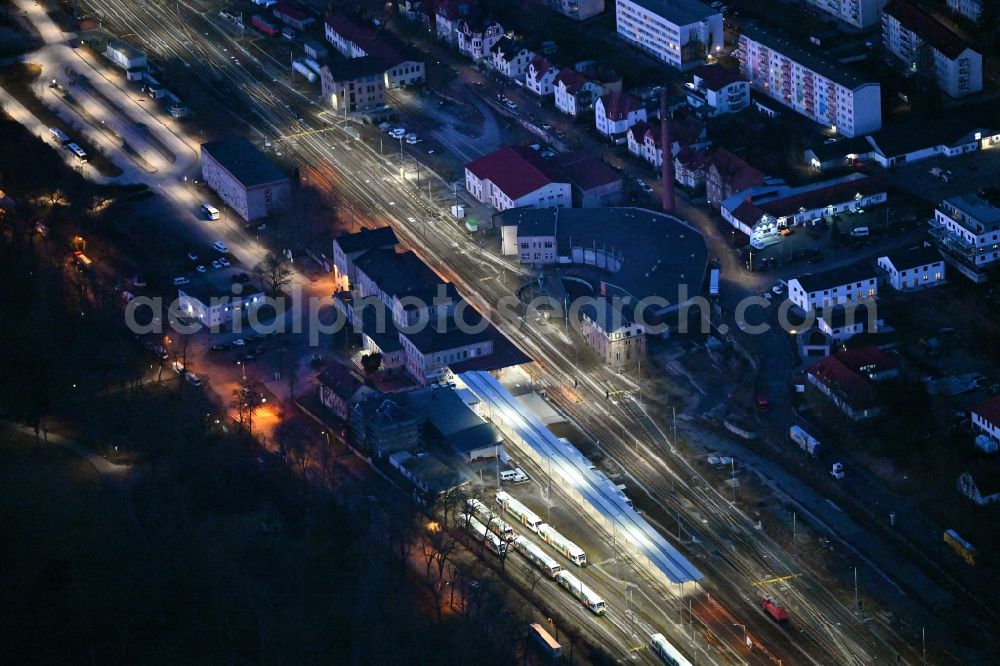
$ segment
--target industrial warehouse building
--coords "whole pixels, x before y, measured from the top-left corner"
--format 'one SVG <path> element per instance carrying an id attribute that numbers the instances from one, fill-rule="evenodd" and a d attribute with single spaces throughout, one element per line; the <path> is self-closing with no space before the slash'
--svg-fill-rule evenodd
<path id="1" fill-rule="evenodd" d="M 245 138 L 235 138 L 201 144 L 202 176 L 207 184 L 241 217 L 248 222 L 259 220 L 289 205 L 291 197 L 291 181 L 279 167 Z"/>

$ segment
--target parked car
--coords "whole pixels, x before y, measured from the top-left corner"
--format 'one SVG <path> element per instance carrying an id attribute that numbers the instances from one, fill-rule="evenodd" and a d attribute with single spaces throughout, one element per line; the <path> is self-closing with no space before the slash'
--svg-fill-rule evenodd
<path id="1" fill-rule="evenodd" d="M 188 383 L 196 387 L 200 387 L 202 383 L 199 377 L 193 373 L 186 373 L 184 376 Z"/>
<path id="2" fill-rule="evenodd" d="M 190 280 L 186 277 L 176 277 L 172 280 L 173 286 L 181 286 L 189 284 Z"/>
<path id="3" fill-rule="evenodd" d="M 225 256 L 221 257 L 217 260 L 220 265 L 224 267 L 230 267 L 231 265 L 230 261 L 225 257 L 223 257 Z"/>
<path id="4" fill-rule="evenodd" d="M 199 273 L 205 273 L 207 270 L 205 266 L 203 265 L 200 265 L 196 266 L 196 271 Z"/>
<path id="5" fill-rule="evenodd" d="M 784 285 L 779 282 L 772 286 L 772 292 L 776 295 L 780 295 L 784 293 Z"/>
<path id="6" fill-rule="evenodd" d="M 222 263 L 218 260 L 213 260 L 211 263 L 212 268 L 217 270 L 222 268 Z"/>
<path id="7" fill-rule="evenodd" d="M 240 339 L 233 340 L 232 345 L 239 347 L 245 346 L 246 342 L 244 339 L 240 338 Z"/>
<path id="8" fill-rule="evenodd" d="M 393 138 L 399 139 L 404 137 L 407 133 L 404 127 L 396 127 L 391 129 L 389 133 Z"/>
<path id="9" fill-rule="evenodd" d="M 419 142 L 418 136 L 414 133 L 408 133 L 405 138 L 407 144 L 414 145 Z"/>
<path id="10" fill-rule="evenodd" d="M 213 248 L 219 252 L 224 253 L 228 252 L 228 248 L 222 241 L 217 241 L 213 244 Z"/>
<path id="11" fill-rule="evenodd" d="M 195 252 L 191 251 L 190 250 L 187 254 L 187 258 L 191 261 L 196 261 L 198 260 L 198 256 Z"/>

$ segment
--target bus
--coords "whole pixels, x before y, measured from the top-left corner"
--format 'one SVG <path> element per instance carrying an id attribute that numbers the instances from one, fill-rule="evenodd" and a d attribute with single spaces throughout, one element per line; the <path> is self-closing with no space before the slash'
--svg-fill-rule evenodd
<path id="1" fill-rule="evenodd" d="M 545 573 L 551 578 L 555 578 L 562 570 L 560 565 L 537 546 L 523 536 L 518 536 L 512 543 L 513 547 L 534 565 Z"/>
<path id="2" fill-rule="evenodd" d="M 88 161 L 87 155 L 79 145 L 75 143 L 70 143 L 66 145 L 66 148 L 72 152 L 80 162 L 85 163 Z"/>
<path id="3" fill-rule="evenodd" d="M 64 146 L 69 143 L 71 143 L 71 139 L 61 130 L 57 128 L 53 127 L 49 131 L 52 136 L 57 140 L 60 146 Z"/>
<path id="4" fill-rule="evenodd" d="M 946 529 L 943 534 L 943 539 L 945 543 L 949 544 L 956 553 L 968 564 L 973 566 L 976 564 L 977 552 L 976 548 L 964 539 L 953 529 Z"/>
<path id="5" fill-rule="evenodd" d="M 651 649 L 667 664 L 671 666 L 691 666 L 691 664 L 676 648 L 669 643 L 664 635 L 658 633 L 651 636 L 650 645 Z"/>
<path id="6" fill-rule="evenodd" d="M 498 516 L 482 502 L 476 499 L 467 499 L 467 505 L 471 512 L 485 524 L 489 530 L 507 542 L 513 541 L 516 536 L 511 525 Z"/>
<path id="7" fill-rule="evenodd" d="M 538 533 L 538 526 L 542 524 L 542 520 L 524 505 L 504 491 L 498 491 L 496 495 L 496 501 L 501 506 L 511 515 L 518 519 L 519 522 L 530 529 L 534 532 Z"/>
<path id="8" fill-rule="evenodd" d="M 529 625 L 531 633 L 544 651 L 551 657 L 561 657 L 561 646 L 539 623 L 533 623 Z"/>
<path id="9" fill-rule="evenodd" d="M 567 571 L 563 570 L 556 575 L 556 582 L 567 590 L 587 607 L 590 611 L 599 616 L 604 615 L 606 609 L 604 600 L 575 576 Z"/>
<path id="10" fill-rule="evenodd" d="M 538 531 L 543 540 L 558 551 L 577 566 L 581 567 L 586 564 L 587 560 L 585 552 L 574 543 L 564 537 L 549 524 L 544 523 L 539 526 Z"/>
<path id="11" fill-rule="evenodd" d="M 466 515 L 465 525 L 467 529 L 478 537 L 479 541 L 485 543 L 486 547 L 497 555 L 501 555 L 505 553 L 507 549 L 507 543 L 503 541 L 494 534 L 486 529 L 486 526 L 474 517 L 470 515 Z"/>

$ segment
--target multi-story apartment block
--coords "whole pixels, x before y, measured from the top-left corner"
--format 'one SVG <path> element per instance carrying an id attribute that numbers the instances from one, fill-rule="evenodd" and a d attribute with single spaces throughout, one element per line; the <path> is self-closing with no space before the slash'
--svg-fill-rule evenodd
<path id="1" fill-rule="evenodd" d="M 888 0 L 805 0 L 811 5 L 857 28 L 863 29 L 877 24 L 880 19 L 880 12 Z"/>
<path id="2" fill-rule="evenodd" d="M 340 53 L 345 57 L 351 59 L 366 57 L 377 58 L 384 72 L 384 85 L 386 89 L 399 88 L 421 83 L 425 80 L 425 63 L 409 53 L 402 45 L 394 45 L 384 32 L 376 32 L 371 26 L 349 17 L 331 13 L 326 16 L 324 27 L 326 40 Z"/>
<path id="3" fill-rule="evenodd" d="M 982 91 L 983 66 L 981 54 L 973 49 L 960 37 L 934 18 L 906 0 L 893 0 L 885 8 L 882 15 L 883 39 L 886 48 L 903 62 L 908 72 L 921 73 L 922 68 L 934 67 L 934 76 L 939 88 L 949 96 L 956 98 Z"/>
<path id="4" fill-rule="evenodd" d="M 981 283 L 986 281 L 989 268 L 1000 256 L 1000 209 L 977 194 L 967 194 L 943 200 L 937 207 L 934 218 L 929 222 L 931 235 L 942 252 L 947 263 L 974 282 Z"/>
<path id="5" fill-rule="evenodd" d="M 724 42 L 722 13 L 696 0 L 616 0 L 616 18 L 617 32 L 627 41 L 639 48 L 648 52 L 659 60 L 675 68 L 685 70 L 705 63 L 709 54 L 722 49 Z"/>
<path id="6" fill-rule="evenodd" d="M 945 279 L 945 268 L 944 261 L 938 249 L 933 247 L 922 247 L 914 249 L 892 252 L 880 257 L 878 261 L 878 266 L 886 271 L 889 283 L 894 289 L 902 291 L 937 286 L 943 284 Z"/>
<path id="7" fill-rule="evenodd" d="M 321 89 L 323 98 L 335 112 L 340 114 L 359 113 L 382 110 L 386 106 L 385 91 L 385 67 L 381 60 L 372 56 L 364 56 L 325 64 L 321 69 Z"/>
<path id="8" fill-rule="evenodd" d="M 947 0 L 948 7 L 953 11 L 973 21 L 978 21 L 983 9 L 983 0 Z"/>
<path id="9" fill-rule="evenodd" d="M 819 58 L 814 54 L 768 31 L 755 27 L 745 28 L 740 37 L 737 53 L 743 74 L 751 83 L 753 89 L 778 101 L 816 122 L 829 126 L 842 135 L 852 137 L 877 131 L 881 126 L 881 110 L 880 85 L 876 82 L 867 82 L 843 69 Z"/>
<path id="10" fill-rule="evenodd" d="M 250 222 L 266 217 L 274 211 L 287 207 L 291 200 L 291 181 L 285 173 L 246 138 L 240 137 L 201 144 L 202 176 L 206 184 L 213 190 L 245 221 Z"/>

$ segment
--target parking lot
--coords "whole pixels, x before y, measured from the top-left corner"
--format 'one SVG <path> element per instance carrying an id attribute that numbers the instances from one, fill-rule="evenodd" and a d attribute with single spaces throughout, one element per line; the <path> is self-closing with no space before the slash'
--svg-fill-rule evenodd
<path id="1" fill-rule="evenodd" d="M 981 188 L 995 186 L 1000 180 L 1000 146 L 952 158 L 938 157 L 921 161 L 886 171 L 885 176 L 889 183 L 918 197 L 934 203 L 949 197 L 977 191 Z M 945 183 L 941 178 L 930 174 L 933 168 L 951 171 L 951 182 Z"/>

